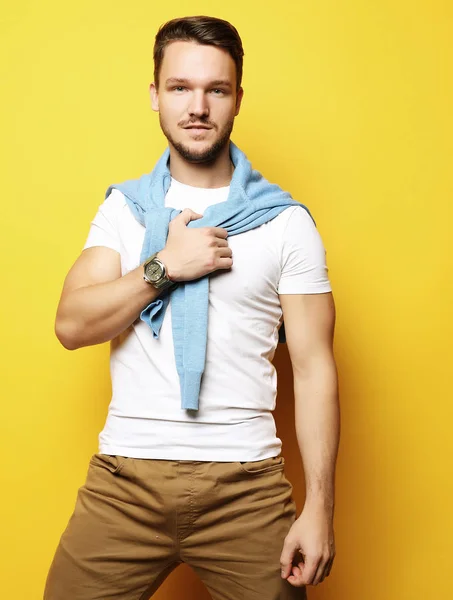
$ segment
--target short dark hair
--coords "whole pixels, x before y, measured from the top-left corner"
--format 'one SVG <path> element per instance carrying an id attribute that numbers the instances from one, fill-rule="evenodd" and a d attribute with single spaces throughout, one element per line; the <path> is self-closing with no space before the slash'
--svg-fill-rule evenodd
<path id="1" fill-rule="evenodd" d="M 242 82 L 243 60 L 244 53 L 240 36 L 236 28 L 227 21 L 218 18 L 205 16 L 194 16 L 174 19 L 162 25 L 159 29 L 155 39 L 153 55 L 154 61 L 154 79 L 157 90 L 159 86 L 159 76 L 166 46 L 175 41 L 192 41 L 204 45 L 212 45 L 226 50 L 234 60 L 236 67 L 236 91 L 239 91 Z"/>

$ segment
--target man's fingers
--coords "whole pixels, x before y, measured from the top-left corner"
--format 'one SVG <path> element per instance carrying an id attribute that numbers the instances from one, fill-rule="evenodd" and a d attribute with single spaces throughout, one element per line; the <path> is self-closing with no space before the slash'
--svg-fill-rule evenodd
<path id="1" fill-rule="evenodd" d="M 227 239 L 228 235 L 228 231 L 226 229 L 219 227 L 211 227 L 207 229 L 209 230 L 209 232 L 215 236 L 217 238 L 223 239 Z"/>
<path id="2" fill-rule="evenodd" d="M 200 214 L 195 212 L 190 209 L 186 208 L 172 221 L 179 225 L 180 223 L 186 226 L 190 221 L 202 218 L 203 215 Z"/>
<path id="3" fill-rule="evenodd" d="M 324 559 L 320 561 L 320 562 L 313 580 L 313 585 L 316 585 L 322 582 L 326 576 L 326 574 L 329 564 L 329 560 L 324 560 Z"/>
<path id="4" fill-rule="evenodd" d="M 288 576 L 288 582 L 297 587 L 305 585 L 310 585 L 312 584 L 318 568 L 319 560 L 317 559 L 305 557 L 304 563 L 299 563 L 297 567 L 293 567 L 294 575 Z M 299 572 L 296 571 L 297 568 Z"/>
<path id="5" fill-rule="evenodd" d="M 309 584 L 313 584 L 314 579 L 320 562 L 319 558 L 310 557 L 306 559 L 303 570 L 303 577 L 304 583 Z"/>
<path id="6" fill-rule="evenodd" d="M 170 226 L 187 226 L 190 221 L 201 219 L 203 215 L 195 212 L 187 208 L 182 210 L 180 214 L 171 221 Z M 225 228 L 219 227 L 206 227 L 205 229 L 206 233 L 214 237 L 219 240 L 226 240 L 228 236 L 228 232 Z"/>
<path id="7" fill-rule="evenodd" d="M 170 225 L 174 226 L 175 225 L 180 226 L 182 225 L 187 226 L 190 221 L 201 219 L 203 215 L 195 212 L 188 208 L 186 208 L 171 221 Z M 211 235 L 216 238 L 224 240 L 228 238 L 228 232 L 225 228 L 219 227 L 206 227 L 205 230 L 207 234 Z"/>
<path id="8" fill-rule="evenodd" d="M 232 258 L 220 258 L 218 262 L 218 265 L 217 269 L 229 269 L 232 267 L 233 263 L 233 262 Z"/>
<path id="9" fill-rule="evenodd" d="M 292 563 L 294 555 L 297 549 L 296 542 L 291 540 L 285 539 L 280 559 L 281 574 L 282 578 L 286 579 L 291 573 Z"/>
<path id="10" fill-rule="evenodd" d="M 325 578 L 329 576 L 334 561 L 335 555 L 335 550 L 333 550 L 333 554 L 331 551 L 321 562 L 321 564 L 318 568 L 318 571 L 315 580 L 315 585 L 322 582 Z"/>
<path id="11" fill-rule="evenodd" d="M 300 567 L 296 565 L 292 565 L 291 568 L 290 574 L 287 580 L 292 586 L 297 587 L 302 587 L 303 583 L 302 582 L 302 571 Z"/>
<path id="12" fill-rule="evenodd" d="M 219 247 L 217 251 L 219 257 L 223 258 L 228 257 L 232 257 L 232 249 L 227 246 L 223 247 Z"/>
<path id="13" fill-rule="evenodd" d="M 326 567 L 325 576 L 326 577 L 328 577 L 329 576 L 333 565 L 334 559 L 335 558 L 331 558 L 328 562 Z"/>

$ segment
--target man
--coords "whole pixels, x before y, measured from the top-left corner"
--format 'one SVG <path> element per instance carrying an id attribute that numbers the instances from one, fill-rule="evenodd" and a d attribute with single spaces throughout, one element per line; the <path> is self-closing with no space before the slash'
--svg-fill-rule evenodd
<path id="1" fill-rule="evenodd" d="M 300 206 L 280 204 L 277 215 L 234 236 L 227 225 L 202 226 L 206 217 L 230 208 L 234 191 L 239 199 L 248 191 L 232 184 L 246 160 L 229 140 L 242 100 L 242 44 L 236 29 L 226 22 L 205 16 L 171 20 L 157 33 L 154 51 L 155 70 L 150 97 L 169 145 L 169 156 L 158 164 L 172 173 L 164 204 L 182 212 L 172 213 L 162 245 L 143 261 L 149 231 L 169 208 L 142 215 L 124 186 L 113 186 L 94 219 L 85 248 L 67 275 L 57 313 L 55 334 L 68 350 L 111 340 L 112 399 L 105 427 L 100 436 L 100 452 L 92 457 L 85 485 L 80 489 L 75 510 L 57 550 L 46 584 L 45 600 L 147 600 L 176 566 L 186 561 L 202 579 L 214 600 L 305 598 L 305 585 L 317 585 L 329 574 L 334 557 L 334 475 L 339 433 L 337 381 L 332 345 L 335 315 L 322 242 L 308 212 Z M 294 376 L 296 428 L 306 475 L 306 504 L 297 520 L 272 415 L 276 394 L 276 375 L 272 363 L 283 315 Z M 189 385 L 176 348 L 182 318 L 184 366 L 202 352 L 187 332 L 192 328 L 203 330 L 204 310 L 187 302 L 180 316 L 177 299 L 209 279 L 206 345 L 202 374 Z M 150 199 L 161 183 L 157 176 L 141 182 L 152 183 Z M 197 404 L 184 409 L 186 391 Z"/>

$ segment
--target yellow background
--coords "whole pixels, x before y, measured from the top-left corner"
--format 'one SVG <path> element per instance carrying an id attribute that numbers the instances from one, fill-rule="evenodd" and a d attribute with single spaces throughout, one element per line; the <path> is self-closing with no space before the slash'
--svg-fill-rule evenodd
<path id="1" fill-rule="evenodd" d="M 109 184 L 150 171 L 165 145 L 156 114 L 150 110 L 147 89 L 153 73 L 152 48 L 158 25 L 176 16 L 207 14 L 228 19 L 239 29 L 245 48 L 243 107 L 232 137 L 270 181 L 276 181 L 311 208 L 325 243 L 338 312 L 336 347 L 342 398 L 342 441 L 338 464 L 336 525 L 337 557 L 330 579 L 310 592 L 313 600 L 403 600 L 451 598 L 452 522 L 452 267 L 453 7 L 448 1 L 345 1 L 156 2 L 107 0 L 70 2 L 26 0 L 6 3 L 0 14 L 2 178 L 1 272 L 2 292 L 1 538 L 2 598 L 39 600 L 54 549 L 72 511 L 78 487 L 82 485 L 109 403 L 108 345 L 67 352 L 53 336 L 54 315 L 64 277 L 83 246 L 91 220 Z M 293 427 L 291 371 L 286 348 L 280 348 L 276 360 L 280 378 L 278 424 L 299 509 L 303 501 L 303 478 Z M 186 568 L 179 568 L 155 596 L 158 600 L 208 598 L 201 585 Z"/>

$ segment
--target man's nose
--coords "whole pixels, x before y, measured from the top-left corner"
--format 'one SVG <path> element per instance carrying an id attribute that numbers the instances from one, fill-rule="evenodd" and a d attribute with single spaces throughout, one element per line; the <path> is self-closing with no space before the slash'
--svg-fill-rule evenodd
<path id="1" fill-rule="evenodd" d="M 192 95 L 190 103 L 188 109 L 189 114 L 192 116 L 201 117 L 205 117 L 209 115 L 209 108 L 208 104 L 207 99 L 203 91 L 195 91 Z"/>

